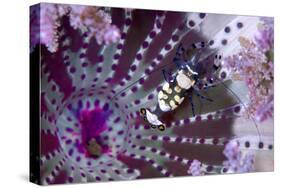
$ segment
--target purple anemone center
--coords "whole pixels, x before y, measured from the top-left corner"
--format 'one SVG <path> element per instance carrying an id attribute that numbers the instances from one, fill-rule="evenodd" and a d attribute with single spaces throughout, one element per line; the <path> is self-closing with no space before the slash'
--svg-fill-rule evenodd
<path id="1" fill-rule="evenodd" d="M 77 143 L 78 151 L 79 151 L 86 154 L 86 156 L 91 157 L 95 157 L 93 158 L 100 157 L 97 155 L 93 155 L 89 150 L 90 144 L 94 139 L 95 143 L 95 147 L 97 147 L 101 150 L 101 154 L 105 153 L 109 151 L 109 146 L 103 141 L 101 136 L 103 132 L 107 130 L 107 123 L 106 123 L 110 114 L 110 112 L 104 110 L 98 107 L 94 109 L 90 110 L 86 109 L 81 111 L 78 118 L 81 130 L 80 135 L 81 133 L 81 143 Z"/>

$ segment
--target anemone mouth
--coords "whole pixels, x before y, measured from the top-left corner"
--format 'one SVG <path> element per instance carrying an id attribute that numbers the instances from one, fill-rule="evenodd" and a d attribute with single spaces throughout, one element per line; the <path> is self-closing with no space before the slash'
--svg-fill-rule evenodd
<path id="1" fill-rule="evenodd" d="M 91 89 L 84 89 L 77 92 L 73 92 L 71 96 L 63 102 L 60 114 L 57 119 L 55 124 L 58 129 L 58 135 L 61 144 L 64 151 L 70 158 L 81 166 L 88 166 L 93 163 L 105 162 L 109 159 L 119 154 L 124 148 L 126 133 L 126 125 L 128 125 L 128 117 L 125 117 L 118 103 L 112 100 L 110 95 L 106 96 L 100 89 L 96 88 L 95 90 Z"/>

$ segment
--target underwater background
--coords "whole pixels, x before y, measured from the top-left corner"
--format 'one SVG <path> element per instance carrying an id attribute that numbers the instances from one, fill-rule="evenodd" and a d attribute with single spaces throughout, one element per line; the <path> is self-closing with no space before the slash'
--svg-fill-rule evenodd
<path id="1" fill-rule="evenodd" d="M 41 184 L 47 184 L 140 179 L 146 178 L 252 172 L 273 170 L 273 18 L 212 14 L 96 7 L 72 5 L 40 4 L 31 8 L 31 55 L 40 52 L 41 80 L 41 126 L 41 166 Z M 218 74 L 220 80 L 212 84 L 216 86 L 204 91 L 214 102 L 205 102 L 194 96 L 195 116 L 192 115 L 190 102 L 187 98 L 182 105 L 174 111 L 163 115 L 167 128 L 163 133 L 152 128 L 140 117 L 139 108 L 154 108 L 157 104 L 157 93 L 165 81 L 161 71 L 164 67 L 172 72 L 177 71 L 172 61 L 180 42 L 187 48 L 193 44 L 202 41 L 209 42 L 211 51 L 206 51 L 201 61 L 203 68 L 213 64 L 215 55 L 212 49 L 223 56 L 223 67 Z M 91 145 L 93 138 L 99 155 L 92 155 Z M 210 78 L 207 71 L 206 80 Z"/>

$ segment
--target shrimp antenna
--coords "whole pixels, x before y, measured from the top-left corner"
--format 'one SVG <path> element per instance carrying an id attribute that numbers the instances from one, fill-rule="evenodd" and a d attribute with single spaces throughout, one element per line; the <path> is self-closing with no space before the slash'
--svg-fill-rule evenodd
<path id="1" fill-rule="evenodd" d="M 257 123 L 254 118 L 250 115 L 249 111 L 248 111 L 246 106 L 235 92 L 228 87 L 223 81 L 216 76 L 214 75 L 216 79 L 218 79 L 225 89 L 229 91 L 242 105 L 246 110 L 249 117 L 250 117 L 254 124 L 258 134 L 259 138 L 260 142 L 261 140 L 261 136 Z"/>
<path id="2" fill-rule="evenodd" d="M 119 95 L 124 91 L 136 84 L 140 79 L 148 77 L 150 75 L 146 75 L 144 76 L 143 76 L 138 79 L 132 83 L 130 84 L 126 87 L 114 95 L 113 98 L 115 98 Z M 160 70 L 164 70 L 162 69 L 168 66 L 172 66 L 173 64 L 168 63 L 156 69 L 149 74 L 151 74 L 156 72 Z"/>

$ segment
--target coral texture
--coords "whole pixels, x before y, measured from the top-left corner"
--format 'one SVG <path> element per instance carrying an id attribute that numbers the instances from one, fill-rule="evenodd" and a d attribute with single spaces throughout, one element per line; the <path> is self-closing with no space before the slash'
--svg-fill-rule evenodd
<path id="1" fill-rule="evenodd" d="M 31 7 L 30 14 L 31 19 L 30 30 L 31 45 L 32 49 L 36 44 L 44 44 L 51 53 L 57 51 L 58 45 L 58 28 L 60 27 L 61 21 L 64 16 L 68 16 L 70 24 L 74 29 L 78 29 L 83 32 L 88 32 L 91 37 L 94 36 L 99 44 L 108 44 L 113 43 L 119 40 L 120 36 L 119 30 L 116 26 L 111 24 L 111 18 L 109 14 L 102 10 L 96 7 L 92 7 L 79 5 L 69 5 L 49 4 L 45 4 L 39 8 L 35 7 Z"/>
<path id="2" fill-rule="evenodd" d="M 250 101 L 248 105 L 249 114 L 254 118 L 259 121 L 263 121 L 273 116 L 273 102 L 274 86 L 273 82 L 274 78 L 273 73 L 274 75 L 273 62 L 274 40 L 273 23 L 272 19 L 264 18 L 260 24 L 256 33 L 254 39 L 240 38 L 240 45 L 243 47 L 239 53 L 226 58 L 225 62 L 225 66 L 234 74 L 241 79 L 246 82 L 249 90 Z"/>

